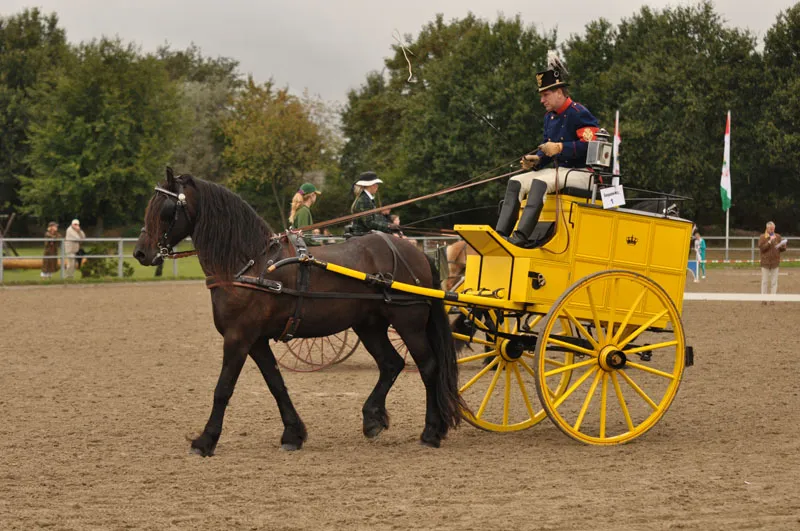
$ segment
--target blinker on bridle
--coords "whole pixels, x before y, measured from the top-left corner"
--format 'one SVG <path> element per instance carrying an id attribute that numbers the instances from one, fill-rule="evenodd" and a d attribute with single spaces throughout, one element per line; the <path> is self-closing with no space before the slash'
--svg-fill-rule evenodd
<path id="1" fill-rule="evenodd" d="M 169 225 L 160 238 L 157 244 L 159 253 L 154 257 L 154 260 L 159 257 L 166 258 L 176 258 L 196 254 L 195 250 L 178 253 L 174 253 L 172 246 L 169 243 L 169 235 L 178 219 L 178 210 L 182 211 L 187 221 L 190 221 L 189 216 L 186 210 L 187 201 L 182 186 L 178 184 L 179 189 L 178 193 L 173 192 L 157 186 L 154 188 L 155 192 L 163 194 L 175 200 L 175 206 L 171 220 Z M 142 227 L 141 232 L 145 233 L 146 229 Z"/>

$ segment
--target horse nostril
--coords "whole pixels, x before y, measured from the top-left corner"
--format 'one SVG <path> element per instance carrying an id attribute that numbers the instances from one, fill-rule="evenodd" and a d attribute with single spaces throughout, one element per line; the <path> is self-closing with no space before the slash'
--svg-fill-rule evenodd
<path id="1" fill-rule="evenodd" d="M 139 261 L 140 261 L 140 264 L 145 258 L 145 253 L 140 249 L 136 249 L 133 254 L 133 257 Z"/>

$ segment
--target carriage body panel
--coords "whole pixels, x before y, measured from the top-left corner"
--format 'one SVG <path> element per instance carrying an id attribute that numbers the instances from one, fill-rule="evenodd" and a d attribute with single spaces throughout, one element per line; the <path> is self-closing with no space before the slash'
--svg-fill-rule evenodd
<path id="1" fill-rule="evenodd" d="M 458 225 L 454 228 L 478 254 L 468 256 L 464 283 L 465 293 L 491 294 L 497 299 L 524 304 L 527 311 L 534 313 L 546 313 L 555 301 L 576 281 L 598 272 L 609 270 L 627 270 L 644 275 L 661 286 L 680 312 L 682 308 L 692 225 L 688 220 L 626 209 L 606 209 L 586 199 L 567 195 L 549 195 L 539 224 L 556 223 L 555 234 L 542 246 L 532 249 L 524 249 L 511 245 L 487 225 Z M 660 306 L 645 297 L 639 304 L 631 320 L 636 325 L 646 322 Z M 576 299 L 568 309 L 578 319 L 592 319 L 587 301 Z M 609 289 L 595 295 L 595 306 L 602 312 L 609 311 Z M 633 295 L 622 294 L 623 301 L 636 302 Z"/>

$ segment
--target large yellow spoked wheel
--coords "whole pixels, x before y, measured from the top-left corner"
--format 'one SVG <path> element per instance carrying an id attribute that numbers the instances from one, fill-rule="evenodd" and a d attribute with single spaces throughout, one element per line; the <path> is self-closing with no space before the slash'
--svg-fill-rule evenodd
<path id="1" fill-rule="evenodd" d="M 543 315 L 529 316 L 509 313 L 498 310 L 488 310 L 459 308 L 464 325 L 453 334 L 456 341 L 468 345 L 460 351 L 458 362 L 460 392 L 470 411 L 465 416 L 466 420 L 476 427 L 494 432 L 508 432 L 526 429 L 543 420 L 546 415 L 535 394 L 536 380 L 532 350 L 535 340 L 532 330 L 542 319 Z M 559 397 L 567 388 L 572 371 L 561 371 L 559 379 L 551 379 L 552 388 L 547 392 Z M 570 366 L 573 362 L 573 354 L 568 348 L 551 355 L 551 362 L 558 367 Z M 566 337 L 571 334 L 571 325 L 567 319 L 563 319 L 553 328 Z"/>
<path id="2" fill-rule="evenodd" d="M 676 395 L 685 365 L 685 341 L 680 316 L 671 299 L 659 285 L 645 276 L 633 272 L 612 270 L 589 275 L 571 286 L 553 305 L 545 320 L 536 351 L 537 392 L 549 418 L 566 434 L 574 439 L 588 444 L 607 445 L 627 442 L 645 433 L 664 415 Z M 572 371 L 572 382 L 566 391 L 557 396 L 548 392 L 554 381 L 560 381 L 562 371 Z M 566 347 L 575 352 L 575 359 L 564 366 L 554 367 L 550 358 Z M 557 330 L 564 318 L 569 319 L 578 339 L 561 337 Z"/>

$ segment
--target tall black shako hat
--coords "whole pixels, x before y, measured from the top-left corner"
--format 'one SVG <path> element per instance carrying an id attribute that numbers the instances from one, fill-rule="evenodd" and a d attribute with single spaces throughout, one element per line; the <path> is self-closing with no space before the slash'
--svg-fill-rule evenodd
<path id="1" fill-rule="evenodd" d="M 549 50 L 547 56 L 547 70 L 536 73 L 536 79 L 539 93 L 556 88 L 570 86 L 565 80 L 565 77 L 568 72 L 566 68 L 559 58 L 556 50 Z"/>

